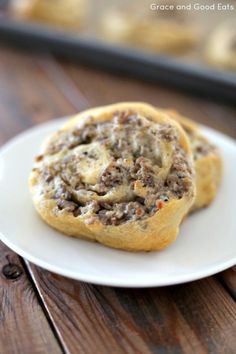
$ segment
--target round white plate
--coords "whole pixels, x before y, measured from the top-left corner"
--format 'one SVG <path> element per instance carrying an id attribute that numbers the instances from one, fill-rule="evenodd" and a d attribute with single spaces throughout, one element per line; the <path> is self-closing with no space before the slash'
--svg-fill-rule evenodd
<path id="1" fill-rule="evenodd" d="M 46 225 L 37 215 L 32 204 L 28 189 L 28 177 L 34 158 L 38 151 L 42 140 L 51 132 L 59 128 L 63 121 L 56 120 L 31 129 L 15 138 L 3 147 L 0 151 L 0 238 L 8 246 L 19 254 L 37 265 L 56 273 L 79 280 L 104 285 L 128 287 L 147 287 L 169 285 L 195 280 L 216 273 L 236 264 L 236 190 L 235 186 L 236 178 L 236 143 L 231 139 L 206 127 L 202 127 L 205 134 L 220 147 L 224 160 L 224 178 L 218 196 L 211 206 L 192 215 L 186 219 L 181 227 L 180 233 L 175 243 L 165 250 L 159 252 L 133 253 L 111 249 L 98 244 L 64 236 Z"/>

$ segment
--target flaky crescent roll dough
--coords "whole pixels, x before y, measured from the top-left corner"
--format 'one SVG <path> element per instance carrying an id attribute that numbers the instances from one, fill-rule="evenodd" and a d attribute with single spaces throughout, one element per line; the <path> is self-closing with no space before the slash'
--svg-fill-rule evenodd
<path id="1" fill-rule="evenodd" d="M 129 11 L 121 11 L 113 9 L 105 12 L 102 17 L 101 24 L 102 33 L 107 40 L 116 43 L 133 45 L 141 48 L 153 50 L 158 52 L 169 53 L 182 53 L 187 51 L 192 48 L 197 44 L 199 35 L 191 22 L 191 26 L 185 21 L 180 22 L 172 17 L 168 19 L 167 17 L 163 16 L 156 17 L 150 16 L 145 16 L 141 14 Z"/>
<path id="2" fill-rule="evenodd" d="M 214 199 L 216 195 L 219 188 L 220 183 L 222 179 L 223 171 L 223 162 L 219 151 L 217 147 L 210 142 L 201 132 L 198 125 L 194 122 L 188 118 L 184 117 L 175 111 L 167 110 L 167 113 L 169 113 L 170 117 L 178 121 L 181 125 L 187 134 L 189 138 L 193 154 L 194 159 L 194 163 L 196 175 L 196 196 L 195 201 L 191 209 L 191 211 L 204 207 L 208 206 Z"/>
<path id="3" fill-rule="evenodd" d="M 227 19 L 227 21 L 220 24 L 216 27 L 210 36 L 206 44 L 205 53 L 205 58 L 208 63 L 214 66 L 219 68 L 223 68 L 232 70 L 236 71 L 236 24 L 235 26 L 236 21 L 235 17 L 231 19 Z"/>
<path id="4" fill-rule="evenodd" d="M 84 24 L 88 10 L 88 2 L 85 0 L 12 0 L 10 4 L 10 10 L 13 15 L 18 18 L 31 21 L 36 22 L 52 25 L 64 29 L 71 29 L 76 30 L 80 28 Z"/>
<path id="5" fill-rule="evenodd" d="M 192 156 L 188 138 L 178 123 L 170 119 L 166 113 L 160 112 L 148 104 L 129 102 L 91 109 L 81 113 L 71 119 L 57 132 L 48 138 L 43 145 L 41 155 L 37 156 L 35 164 L 30 176 L 30 188 L 34 204 L 42 219 L 56 229 L 68 235 L 95 241 L 111 247 L 132 251 L 151 250 L 160 250 L 173 242 L 178 234 L 180 223 L 194 202 L 195 194 L 195 185 Z"/>

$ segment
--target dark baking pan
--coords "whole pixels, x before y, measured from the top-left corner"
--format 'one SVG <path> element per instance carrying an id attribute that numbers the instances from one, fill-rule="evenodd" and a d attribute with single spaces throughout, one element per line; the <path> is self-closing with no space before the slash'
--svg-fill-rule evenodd
<path id="1" fill-rule="evenodd" d="M 55 54 L 70 58 L 93 66 L 100 67 L 116 72 L 123 73 L 139 78 L 158 83 L 162 83 L 177 87 L 209 98 L 224 100 L 236 104 L 236 74 L 228 72 L 214 70 L 203 66 L 181 62 L 172 58 L 144 52 L 123 47 L 117 47 L 98 40 L 79 35 L 74 35 L 32 24 L 24 23 L 4 18 L 0 18 L 0 41 L 13 45 L 23 47 L 31 50 L 44 51 L 49 51 Z"/>

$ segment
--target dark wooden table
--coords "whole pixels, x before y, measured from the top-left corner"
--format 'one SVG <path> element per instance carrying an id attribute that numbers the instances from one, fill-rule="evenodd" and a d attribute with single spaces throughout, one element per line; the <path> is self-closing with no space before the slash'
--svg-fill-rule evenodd
<path id="1" fill-rule="evenodd" d="M 68 279 L 51 273 L 33 265 L 20 257 L 0 243 L 0 354 L 69 353 L 103 354 L 126 353 L 172 353 L 210 353 L 217 354 L 236 353 L 236 267 L 232 268 L 220 274 L 201 280 L 183 285 L 149 289 L 120 289 L 91 285 Z M 126 100 L 140 100 L 164 107 L 174 107 L 184 114 L 236 138 L 236 108 L 194 97 L 157 85 L 153 85 L 55 59 L 50 54 L 42 56 L 0 47 L 0 144 L 33 125 L 58 117 L 72 114 L 88 107 Z"/>

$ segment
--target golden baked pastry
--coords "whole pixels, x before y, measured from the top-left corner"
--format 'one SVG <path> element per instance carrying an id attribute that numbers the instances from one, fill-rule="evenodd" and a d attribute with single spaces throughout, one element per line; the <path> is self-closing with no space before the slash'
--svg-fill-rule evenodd
<path id="1" fill-rule="evenodd" d="M 198 41 L 198 34 L 193 26 L 186 23 L 177 21 L 169 18 L 162 18 L 151 16 L 150 17 L 131 12 L 113 10 L 106 13 L 103 15 L 101 23 L 102 33 L 106 39 L 112 42 L 124 44 L 132 44 L 138 47 L 145 48 L 164 53 L 181 53 L 196 45 Z"/>
<path id="2" fill-rule="evenodd" d="M 189 138 L 193 154 L 195 170 L 196 174 L 196 197 L 193 205 L 191 211 L 207 206 L 213 201 L 216 195 L 222 178 L 223 170 L 223 165 L 221 156 L 219 151 L 217 147 L 208 140 L 201 132 L 198 125 L 194 122 L 187 118 L 182 116 L 175 111 L 167 110 L 168 113 L 171 117 L 179 122 L 187 134 Z"/>
<path id="3" fill-rule="evenodd" d="M 11 6 L 11 10 L 14 15 L 21 18 L 49 24 L 57 26 L 63 28 L 71 29 L 75 29 L 80 28 L 84 21 L 86 16 L 87 10 L 87 5 L 88 5 L 86 0 L 14 0 Z"/>
<path id="4" fill-rule="evenodd" d="M 156 111 L 155 107 L 142 103 L 121 103 L 113 105 L 91 109 L 81 113 L 70 120 L 44 143 L 41 154 L 37 158 L 30 176 L 30 187 L 35 207 L 43 219 L 50 225 L 66 234 L 99 242 L 108 246 L 128 250 L 156 250 L 164 248 L 174 241 L 178 233 L 179 225 L 193 203 L 195 196 L 195 185 L 192 156 L 188 138 L 178 123 L 170 119 L 166 113 Z"/>
<path id="5" fill-rule="evenodd" d="M 209 63 L 217 67 L 221 67 L 233 70 L 236 70 L 236 19 L 233 19 L 233 21 L 229 21 L 218 26 L 212 34 L 209 39 L 207 43 L 206 50 L 206 58 Z"/>

